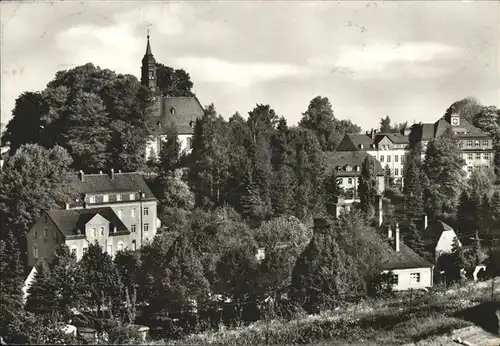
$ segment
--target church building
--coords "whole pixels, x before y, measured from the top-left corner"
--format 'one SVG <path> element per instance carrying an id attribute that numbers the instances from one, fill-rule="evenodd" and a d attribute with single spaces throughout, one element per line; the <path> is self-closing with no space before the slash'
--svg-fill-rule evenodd
<path id="1" fill-rule="evenodd" d="M 196 96 L 179 97 L 167 96 L 163 96 L 158 86 L 157 64 L 152 52 L 149 35 L 148 33 L 146 51 L 142 60 L 141 75 L 141 84 L 148 86 L 153 93 L 154 100 L 153 113 L 150 117 L 151 126 L 153 129 L 153 135 L 147 142 L 145 160 L 158 158 L 161 148 L 161 143 L 166 141 L 167 135 L 173 131 L 176 131 L 181 145 L 181 152 L 188 153 L 192 150 L 192 138 L 194 131 L 194 126 L 197 119 L 202 117 L 204 113 L 203 107 Z"/>

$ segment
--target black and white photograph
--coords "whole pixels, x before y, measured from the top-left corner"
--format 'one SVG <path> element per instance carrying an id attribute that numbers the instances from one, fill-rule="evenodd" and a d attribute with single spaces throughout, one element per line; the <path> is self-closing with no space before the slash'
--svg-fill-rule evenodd
<path id="1" fill-rule="evenodd" d="M 416 346 L 467 345 L 500 346 L 500 0 L 345 1 L 255 0 L 155 1 L 151 0 L 27 1 L 0 1 L 0 145 L 0 344 L 97 345 L 395 345 Z"/>

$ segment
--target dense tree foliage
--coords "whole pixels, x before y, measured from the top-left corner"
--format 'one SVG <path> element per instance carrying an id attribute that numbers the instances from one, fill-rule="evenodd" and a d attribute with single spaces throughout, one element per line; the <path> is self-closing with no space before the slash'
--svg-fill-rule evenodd
<path id="1" fill-rule="evenodd" d="M 404 188 L 404 207 L 405 217 L 408 222 L 412 222 L 416 225 L 419 225 L 421 219 L 424 214 L 423 187 L 424 180 L 422 176 L 423 172 L 417 162 L 416 158 L 412 155 L 409 159 L 407 169 L 407 173 Z"/>
<path id="2" fill-rule="evenodd" d="M 157 70 L 157 84 L 163 96 L 177 97 L 182 96 L 194 96 L 193 92 L 191 91 L 194 85 L 190 77 L 189 73 L 182 69 L 177 69 L 158 63 L 156 64 Z"/>
<path id="3" fill-rule="evenodd" d="M 457 144 L 451 137 L 446 134 L 428 143 L 425 160 L 423 164 L 423 171 L 425 172 L 428 182 L 426 186 L 424 194 L 426 202 L 425 208 L 426 212 L 432 219 L 441 218 L 454 218 L 459 197 L 465 182 L 465 173 L 462 168 L 465 162 L 461 157 Z"/>
<path id="4" fill-rule="evenodd" d="M 373 217 L 375 204 L 378 193 L 378 189 L 377 178 L 375 172 L 375 166 L 373 161 L 374 159 L 367 156 L 363 162 L 359 179 L 359 185 L 358 189 L 360 198 L 360 207 L 367 217 L 369 218 Z"/>

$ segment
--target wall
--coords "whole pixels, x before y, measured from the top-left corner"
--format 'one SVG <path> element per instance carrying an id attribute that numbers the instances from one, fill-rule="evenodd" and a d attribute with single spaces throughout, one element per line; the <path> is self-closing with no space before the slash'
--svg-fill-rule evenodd
<path id="1" fill-rule="evenodd" d="M 156 158 L 158 158 L 161 150 L 161 143 L 167 140 L 167 135 L 161 135 L 152 138 L 148 140 L 146 144 L 145 155 L 145 159 L 148 160 L 152 155 Z M 184 151 L 186 153 L 190 153 L 192 148 L 188 140 L 194 136 L 191 134 L 179 134 L 178 137 L 180 144 L 180 152 Z"/>
<path id="2" fill-rule="evenodd" d="M 57 245 L 63 243 L 63 236 L 49 217 L 44 212 L 35 223 L 27 234 L 27 260 L 28 266 L 33 266 L 36 264 L 37 260 L 34 255 L 34 246 L 37 245 L 38 249 L 38 258 L 44 258 L 47 262 L 51 261 L 54 255 L 54 251 Z M 45 228 L 47 231 L 47 237 L 44 237 Z"/>
<path id="3" fill-rule="evenodd" d="M 399 291 L 413 289 L 421 289 L 431 287 L 433 286 L 433 273 L 432 268 L 414 268 L 410 269 L 395 269 L 391 271 L 398 276 L 398 284 L 393 286 L 394 291 Z M 410 277 L 410 273 L 420 273 L 420 283 L 412 283 Z"/>
<path id="4" fill-rule="evenodd" d="M 358 186 L 359 186 L 359 176 L 349 176 L 349 177 L 340 175 L 343 173 L 336 172 L 338 173 L 337 181 L 342 188 L 346 191 L 349 189 L 354 189 L 353 194 L 353 198 L 348 198 L 346 197 L 344 201 L 347 203 L 352 203 L 359 200 Z M 385 189 L 385 181 L 384 176 L 377 176 L 378 186 L 378 192 L 383 193 Z M 351 179 L 351 183 L 349 183 L 349 179 Z"/>
<path id="5" fill-rule="evenodd" d="M 119 216 L 121 211 L 122 216 L 121 220 L 124 224 L 131 232 L 130 238 L 136 240 L 137 248 L 138 249 L 147 241 L 151 241 L 157 232 L 157 201 L 146 201 L 142 202 L 142 207 L 140 200 L 134 201 L 124 201 L 123 203 L 115 202 L 107 204 L 96 204 L 98 205 L 87 204 L 87 208 L 103 207 L 108 206 L 112 208 L 115 213 Z M 149 227 L 148 232 L 143 231 L 143 241 L 141 241 L 141 209 L 142 211 L 142 224 L 144 230 L 144 224 L 148 223 Z M 148 215 L 144 215 L 144 208 L 148 207 Z M 136 225 L 136 231 L 132 233 L 132 225 Z M 133 211 L 135 208 L 135 216 L 133 216 Z"/>
<path id="6" fill-rule="evenodd" d="M 65 243 L 69 248 L 71 250 L 76 248 L 76 256 L 77 260 L 81 260 L 84 253 L 84 249 L 88 249 L 89 244 L 97 241 L 99 245 L 100 245 L 104 252 L 108 252 L 108 245 L 112 246 L 110 254 L 113 258 L 116 254 L 119 242 L 123 243 L 123 249 L 131 249 L 132 241 L 133 237 L 129 235 L 108 235 L 103 237 L 102 236 L 94 237 L 87 239 L 67 239 Z"/>
<path id="7" fill-rule="evenodd" d="M 453 241 L 457 236 L 456 233 L 452 230 L 448 230 L 443 232 L 442 233 L 436 245 L 435 250 L 436 255 L 438 255 L 442 253 L 452 253 Z M 460 242 L 457 237 L 457 239 L 460 245 L 462 244 Z"/>

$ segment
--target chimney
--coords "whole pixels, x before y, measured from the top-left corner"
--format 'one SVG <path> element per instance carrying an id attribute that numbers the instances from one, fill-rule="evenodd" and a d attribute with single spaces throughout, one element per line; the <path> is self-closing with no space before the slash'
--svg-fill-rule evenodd
<path id="1" fill-rule="evenodd" d="M 395 236 L 395 248 L 396 252 L 399 252 L 400 250 L 400 234 L 399 225 L 400 224 L 396 223 Z"/>
<path id="2" fill-rule="evenodd" d="M 65 203 L 65 209 L 68 210 L 69 208 L 69 203 Z"/>
<path id="3" fill-rule="evenodd" d="M 99 171 L 99 174 L 103 174 L 103 172 L 101 171 Z"/>
<path id="4" fill-rule="evenodd" d="M 426 215 L 424 215 L 424 230 L 426 230 L 428 226 L 428 216 Z"/>
<path id="5" fill-rule="evenodd" d="M 377 131 L 378 130 L 372 129 L 371 134 L 371 138 L 374 139 L 375 139 L 375 135 Z"/>
<path id="6" fill-rule="evenodd" d="M 84 174 L 83 170 L 81 170 L 79 171 L 80 179 L 83 183 L 84 179 Z"/>
<path id="7" fill-rule="evenodd" d="M 114 170 L 112 167 L 110 171 L 110 176 L 111 180 L 114 180 Z"/>
<path id="8" fill-rule="evenodd" d="M 314 221 L 314 233 L 324 233 L 330 226 L 330 225 L 327 219 L 323 218 L 315 218 Z"/>
<path id="9" fill-rule="evenodd" d="M 388 239 L 392 239 L 392 229 L 390 225 L 388 227 Z"/>

